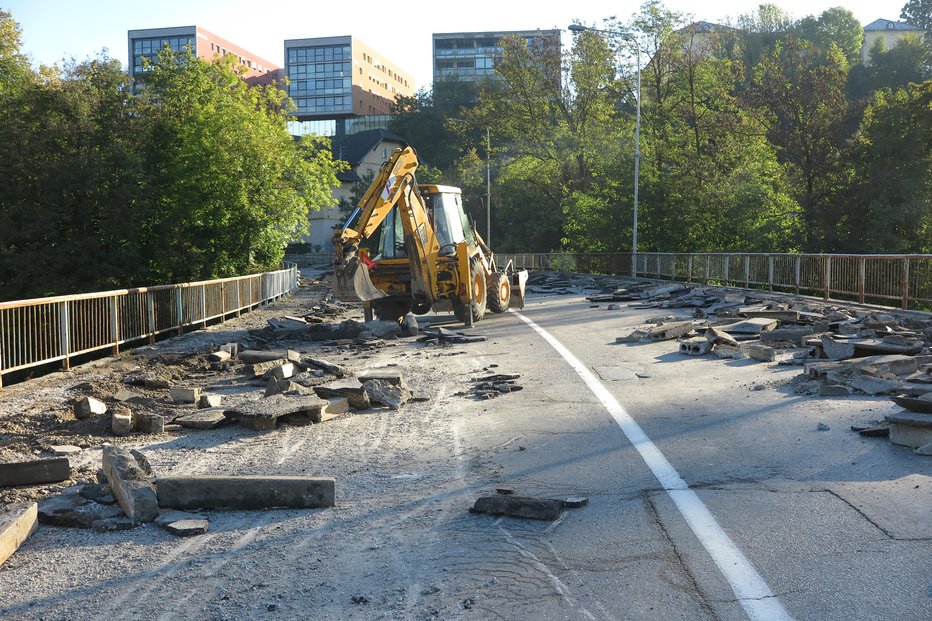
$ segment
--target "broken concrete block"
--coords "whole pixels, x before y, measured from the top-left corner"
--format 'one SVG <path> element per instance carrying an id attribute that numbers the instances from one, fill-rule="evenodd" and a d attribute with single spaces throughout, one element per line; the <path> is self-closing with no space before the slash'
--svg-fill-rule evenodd
<path id="1" fill-rule="evenodd" d="M 0 486 L 30 485 L 62 481 L 70 478 L 71 472 L 69 460 L 65 457 L 10 463 L 0 463 Z"/>
<path id="2" fill-rule="evenodd" d="M 17 503 L 0 506 L 0 566 L 19 548 L 38 527 L 38 505 L 34 502 Z"/>
<path id="3" fill-rule="evenodd" d="M 864 375 L 854 375 L 847 381 L 847 385 L 866 394 L 871 395 L 889 394 L 901 390 L 902 385 L 899 381 L 882 379 Z"/>
<path id="4" fill-rule="evenodd" d="M 276 350 L 272 351 L 260 350 L 244 350 L 238 354 L 239 360 L 247 364 L 252 365 L 270 362 L 300 362 L 302 356 L 294 350 Z"/>
<path id="5" fill-rule="evenodd" d="M 198 407 L 203 409 L 208 408 L 216 408 L 220 407 L 222 400 L 222 395 L 216 394 L 202 394 L 198 402 Z"/>
<path id="6" fill-rule="evenodd" d="M 856 349 L 854 344 L 850 342 L 840 341 L 836 341 L 827 335 L 823 335 L 820 340 L 820 345 L 826 357 L 832 360 L 842 360 L 854 357 Z"/>
<path id="7" fill-rule="evenodd" d="M 220 346 L 220 350 L 229 353 L 232 358 L 237 358 L 239 351 L 239 343 L 228 343 Z"/>
<path id="8" fill-rule="evenodd" d="M 291 396 L 307 396 L 316 394 L 311 387 L 286 379 L 279 380 L 274 378 L 271 378 L 265 392 L 265 397 L 268 397 L 279 394 L 283 394 Z"/>
<path id="9" fill-rule="evenodd" d="M 200 398 L 201 392 L 201 388 L 197 387 L 185 387 L 178 386 L 170 388 L 170 395 L 173 401 L 177 403 L 196 403 Z"/>
<path id="10" fill-rule="evenodd" d="M 919 447 L 914 450 L 914 454 L 925 456 L 932 456 L 932 441 Z"/>
<path id="11" fill-rule="evenodd" d="M 113 493 L 124 512 L 129 519 L 139 522 L 146 522 L 154 520 L 159 514 L 159 509 L 154 487 L 150 476 L 130 451 L 112 446 L 105 446 L 103 450 L 103 467 Z"/>
<path id="12" fill-rule="evenodd" d="M 202 508 L 207 509 L 229 508 L 234 509 L 259 509 L 283 507 L 298 508 L 321 508 L 335 506 L 335 480 L 331 478 L 305 477 L 239 477 L 219 476 L 162 477 L 157 481 L 158 499 L 160 506 L 182 509 Z"/>
<path id="13" fill-rule="evenodd" d="M 170 382 L 156 372 L 148 371 L 134 371 L 123 377 L 123 383 L 134 385 L 139 385 L 149 389 L 166 389 L 170 387 Z"/>
<path id="14" fill-rule="evenodd" d="M 891 372 L 899 376 L 909 375 L 917 370 L 918 366 L 915 358 L 907 355 L 880 355 L 861 358 L 848 364 L 849 368 L 860 370 L 869 366 L 877 368 L 881 367 L 885 367 Z"/>
<path id="15" fill-rule="evenodd" d="M 226 362 L 232 358 L 232 353 L 228 351 L 222 349 L 208 355 L 208 360 L 212 362 Z"/>
<path id="16" fill-rule="evenodd" d="M 710 326 L 705 333 L 705 338 L 711 343 L 715 345 L 724 345 L 732 347 L 738 347 L 738 341 L 725 332 Z"/>
<path id="17" fill-rule="evenodd" d="M 693 331 L 694 325 L 692 321 L 686 321 L 684 322 L 679 322 L 660 324 L 656 326 L 652 327 L 647 330 L 647 339 L 654 341 L 671 340 L 685 335 Z"/>
<path id="18" fill-rule="evenodd" d="M 771 347 L 758 344 L 749 344 L 742 347 L 742 351 L 745 353 L 751 358 L 759 361 L 770 362 L 774 361 L 776 357 L 776 350 Z"/>
<path id="19" fill-rule="evenodd" d="M 65 456 L 77 454 L 82 452 L 84 450 L 80 447 L 71 445 L 53 445 L 48 448 L 51 452 L 58 456 Z"/>
<path id="20" fill-rule="evenodd" d="M 496 515 L 503 515 L 521 518 L 552 521 L 558 518 L 563 511 L 564 505 L 562 500 L 529 498 L 510 495 L 498 495 L 478 498 L 469 512 Z"/>
<path id="21" fill-rule="evenodd" d="M 295 396 L 276 395 L 257 401 L 252 401 L 228 410 L 238 418 L 241 425 L 254 430 L 270 430 L 274 429 L 279 418 L 292 415 L 297 415 L 305 418 L 310 422 L 320 422 L 322 411 L 327 402 L 316 396 Z"/>
<path id="22" fill-rule="evenodd" d="M 181 520 L 169 523 L 164 528 L 172 534 L 183 537 L 199 535 L 208 533 L 209 523 L 207 519 L 200 519 L 196 520 Z"/>
<path id="23" fill-rule="evenodd" d="M 142 413 L 135 418 L 135 429 L 140 432 L 146 434 L 159 434 L 164 432 L 165 418 L 160 415 L 153 413 Z"/>
<path id="24" fill-rule="evenodd" d="M 175 423 L 183 427 L 198 429 L 212 429 L 227 422 L 228 418 L 224 415 L 224 408 L 206 408 L 187 414 L 182 415 L 175 418 Z"/>
<path id="25" fill-rule="evenodd" d="M 371 402 L 382 404 L 387 406 L 394 410 L 398 409 L 411 398 L 411 391 L 402 385 L 393 385 L 386 381 L 377 379 L 372 379 L 364 382 L 363 386 Z"/>
<path id="26" fill-rule="evenodd" d="M 107 413 L 107 406 L 102 402 L 92 397 L 84 397 L 74 404 L 73 410 L 75 418 L 81 420 L 86 419 L 93 415 L 101 415 Z"/>
<path id="27" fill-rule="evenodd" d="M 331 397 L 325 400 L 329 403 L 325 407 L 325 412 L 328 414 L 341 414 L 349 411 L 349 403 L 347 398 L 343 397 Z"/>
<path id="28" fill-rule="evenodd" d="M 932 442 L 932 415 L 906 411 L 886 416 L 885 420 L 890 424 L 890 441 L 896 444 L 913 447 L 923 446 Z"/>
<path id="29" fill-rule="evenodd" d="M 932 414 L 932 399 L 926 399 L 922 397 L 916 398 L 901 396 L 894 396 L 890 399 L 898 405 L 910 411 L 919 413 Z"/>
<path id="30" fill-rule="evenodd" d="M 620 337 L 616 337 L 615 342 L 618 343 L 637 343 L 647 339 L 648 334 L 645 330 L 636 329 L 627 335 Z"/>
<path id="31" fill-rule="evenodd" d="M 680 342 L 680 353 L 682 353 L 693 356 L 700 356 L 711 352 L 713 345 L 711 342 L 704 337 L 694 337 Z"/>
<path id="32" fill-rule="evenodd" d="M 353 375 L 352 373 L 344 367 L 325 360 L 304 356 L 306 357 L 301 357 L 300 364 L 305 367 L 315 367 L 321 370 L 334 375 L 340 378 Z"/>
<path id="33" fill-rule="evenodd" d="M 813 334 L 813 328 L 809 327 L 783 327 L 759 333 L 761 342 L 789 342 L 799 344 L 807 337 Z"/>
<path id="34" fill-rule="evenodd" d="M 760 310 L 738 309 L 738 314 L 747 318 L 759 318 L 772 319 L 780 321 L 795 322 L 800 320 L 800 311 L 796 310 Z"/>
<path id="35" fill-rule="evenodd" d="M 821 386 L 819 390 L 819 396 L 827 397 L 842 396 L 850 396 L 850 389 L 846 386 L 838 384 L 827 384 Z"/>
<path id="36" fill-rule="evenodd" d="M 366 381 L 375 379 L 387 382 L 398 387 L 402 384 L 402 373 L 400 369 L 391 367 L 370 370 L 357 375 L 359 382 L 364 384 Z"/>
<path id="37" fill-rule="evenodd" d="M 347 399 L 351 408 L 357 410 L 363 410 L 371 408 L 371 401 L 367 392 L 363 386 L 340 386 L 336 387 L 328 386 L 315 386 L 313 389 L 320 398 L 343 397 Z"/>
<path id="38" fill-rule="evenodd" d="M 763 332 L 772 330 L 778 326 L 779 322 L 776 320 L 765 318 L 753 318 L 743 321 L 725 325 L 714 326 L 718 329 L 733 334 L 759 334 Z"/>
<path id="39" fill-rule="evenodd" d="M 130 434 L 133 428 L 133 413 L 125 406 L 119 409 L 114 409 L 111 413 L 111 430 L 114 436 L 124 436 Z"/>
<path id="40" fill-rule="evenodd" d="M 295 365 L 292 363 L 285 363 L 268 371 L 266 375 L 269 379 L 282 380 L 290 378 L 295 375 Z"/>
<path id="41" fill-rule="evenodd" d="M 263 377 L 273 369 L 274 369 L 288 362 L 284 359 L 275 359 L 275 360 L 259 362 L 253 364 L 249 364 L 246 368 L 247 375 L 250 377 Z"/>

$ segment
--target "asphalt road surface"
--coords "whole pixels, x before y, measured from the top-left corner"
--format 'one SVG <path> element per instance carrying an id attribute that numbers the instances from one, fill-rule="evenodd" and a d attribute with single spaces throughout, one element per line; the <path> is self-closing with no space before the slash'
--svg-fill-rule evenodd
<path id="1" fill-rule="evenodd" d="M 681 356 L 675 343 L 615 344 L 615 338 L 667 311 L 593 308 L 582 297 L 538 296 L 521 312 L 487 316 L 470 331 L 489 340 L 439 349 L 408 341 L 378 351 L 368 358 L 345 356 L 343 362 L 359 370 L 397 363 L 415 392 L 431 398 L 398 410 L 354 414 L 324 424 L 259 434 L 235 427 L 188 435 L 142 447 L 157 471 L 173 474 L 318 474 L 337 477 L 337 508 L 316 511 L 210 512 L 209 534 L 180 541 L 151 525 L 113 534 L 44 527 L 0 569 L 0 619 L 433 619 L 886 620 L 932 619 L 932 461 L 880 438 L 862 438 L 848 428 L 897 409 L 884 398 L 826 398 L 801 397 L 784 384 L 801 370 L 751 361 Z M 550 522 L 472 514 L 468 510 L 478 496 L 494 494 L 497 487 L 540 498 L 588 497 L 589 503 Z M 472 378 L 491 372 L 520 374 L 521 391 L 482 402 L 461 396 Z"/>

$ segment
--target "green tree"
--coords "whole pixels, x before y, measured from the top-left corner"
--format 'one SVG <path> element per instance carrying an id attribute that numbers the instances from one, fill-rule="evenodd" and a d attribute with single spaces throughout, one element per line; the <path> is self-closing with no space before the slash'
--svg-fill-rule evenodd
<path id="1" fill-rule="evenodd" d="M 932 80 L 897 90 L 884 89 L 876 93 L 865 113 L 863 122 L 848 152 L 850 181 L 836 219 L 844 237 L 842 249 L 855 252 L 916 253 L 932 253 L 932 126 Z"/>
<path id="2" fill-rule="evenodd" d="M 932 31 L 932 0 L 908 0 L 901 10 L 900 18 L 912 25 L 920 27 L 926 30 L 928 36 Z"/>
<path id="3" fill-rule="evenodd" d="M 844 123 L 847 112 L 845 89 L 847 66 L 842 53 L 834 45 L 823 55 L 811 44 L 791 36 L 777 46 L 773 53 L 756 68 L 752 89 L 747 94 L 749 103 L 761 112 L 758 118 L 785 167 L 793 185 L 795 197 L 800 207 L 800 216 L 805 229 L 805 251 L 827 250 L 827 239 L 832 238 L 832 223 L 829 208 L 841 182 L 841 146 L 845 138 Z"/>
<path id="4" fill-rule="evenodd" d="M 21 28 L 13 18 L 11 13 L 0 8 L 0 97 L 22 88 L 35 77 L 27 59 L 21 52 Z"/>
<path id="5" fill-rule="evenodd" d="M 305 137 L 299 144 L 286 132 L 287 107 L 285 94 L 274 86 L 251 87 L 241 80 L 231 57 L 221 62 L 205 62 L 188 53 L 178 54 L 166 49 L 147 73 L 139 107 L 141 115 L 148 120 L 144 146 L 147 185 L 143 192 L 147 214 L 145 254 L 151 276 L 161 282 L 234 275 L 280 264 L 287 243 L 307 230 L 307 211 L 331 205 L 338 167 L 322 140 Z"/>
<path id="6" fill-rule="evenodd" d="M 814 43 L 820 50 L 828 50 L 833 44 L 837 46 L 851 66 L 860 62 L 863 36 L 863 28 L 858 20 L 851 11 L 842 7 L 835 7 L 825 10 L 818 18 L 811 16 L 804 18 L 795 24 L 792 31 L 800 37 Z"/>

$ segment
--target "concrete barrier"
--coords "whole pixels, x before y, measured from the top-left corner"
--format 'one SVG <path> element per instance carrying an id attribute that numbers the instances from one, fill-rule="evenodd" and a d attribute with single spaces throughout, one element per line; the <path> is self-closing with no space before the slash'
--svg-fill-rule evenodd
<path id="1" fill-rule="evenodd" d="M 219 508 L 242 509 L 261 509 L 281 507 L 298 508 L 321 508 L 335 506 L 335 480 L 331 478 L 309 477 L 275 477 L 193 476 L 189 477 L 168 477 L 158 479 L 156 483 L 158 502 L 160 506 L 182 509 L 210 509 Z"/>

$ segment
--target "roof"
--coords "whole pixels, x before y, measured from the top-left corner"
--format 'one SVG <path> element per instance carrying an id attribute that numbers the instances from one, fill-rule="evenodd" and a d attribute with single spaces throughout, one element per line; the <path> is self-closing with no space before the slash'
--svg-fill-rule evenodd
<path id="1" fill-rule="evenodd" d="M 864 31 L 913 31 L 924 32 L 924 29 L 917 26 L 911 25 L 905 22 L 900 22 L 884 19 L 879 19 L 864 26 Z"/>
<path id="2" fill-rule="evenodd" d="M 338 159 L 348 163 L 354 168 L 359 165 L 366 155 L 377 147 L 383 142 L 394 142 L 403 147 L 408 145 L 407 141 L 403 138 L 384 129 L 374 129 L 352 134 L 331 137 L 331 147 L 334 159 Z"/>

